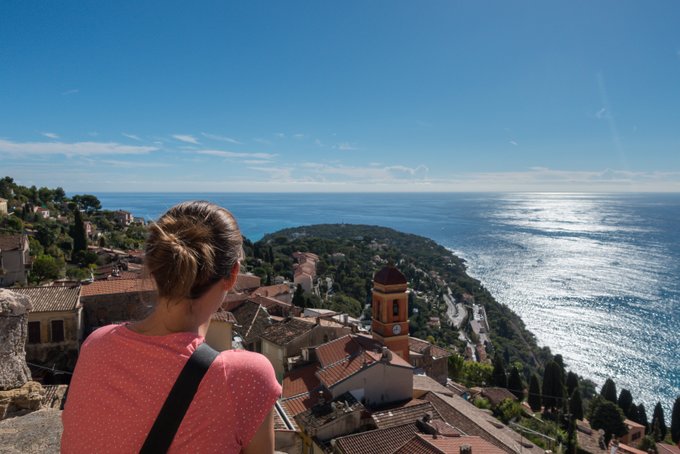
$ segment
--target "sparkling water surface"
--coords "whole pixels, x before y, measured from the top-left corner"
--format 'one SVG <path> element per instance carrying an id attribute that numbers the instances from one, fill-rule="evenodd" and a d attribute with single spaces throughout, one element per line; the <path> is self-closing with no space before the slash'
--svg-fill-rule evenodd
<path id="1" fill-rule="evenodd" d="M 497 299 L 517 312 L 542 344 L 563 355 L 568 367 L 600 384 L 609 376 L 615 380 L 618 389 L 629 388 L 637 402 L 644 402 L 649 418 L 655 403 L 660 400 L 669 419 L 673 401 L 680 393 L 680 194 L 572 194 L 558 193 L 477 194 L 248 194 L 97 193 L 105 209 L 125 209 L 137 216 L 154 219 L 175 203 L 189 199 L 207 199 L 226 207 L 234 213 L 245 235 L 253 241 L 282 228 L 321 223 L 346 223 L 381 225 L 431 238 L 467 260 L 470 274 L 481 280 Z"/>

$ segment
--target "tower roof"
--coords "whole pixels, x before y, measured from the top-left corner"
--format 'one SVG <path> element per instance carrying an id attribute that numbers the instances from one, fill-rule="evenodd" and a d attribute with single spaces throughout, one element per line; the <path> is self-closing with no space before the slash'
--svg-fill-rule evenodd
<path id="1" fill-rule="evenodd" d="M 404 275 L 394 266 L 388 265 L 383 268 L 375 274 L 373 281 L 384 285 L 390 285 L 407 284 L 407 281 Z"/>

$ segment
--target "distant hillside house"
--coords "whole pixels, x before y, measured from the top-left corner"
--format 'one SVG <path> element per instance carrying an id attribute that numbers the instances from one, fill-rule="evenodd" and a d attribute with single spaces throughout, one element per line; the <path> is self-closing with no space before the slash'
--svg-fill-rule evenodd
<path id="1" fill-rule="evenodd" d="M 28 238 L 26 234 L 17 234 L 13 235 L 0 235 L 0 287 L 7 287 L 12 285 L 17 282 L 24 285 L 26 284 L 32 262 L 31 261 Z"/>
<path id="2" fill-rule="evenodd" d="M 252 296 L 260 296 L 272 298 L 279 300 L 285 303 L 291 303 L 293 295 L 290 288 L 287 284 L 280 284 L 276 285 L 273 285 L 261 287 L 251 293 Z"/>
<path id="3" fill-rule="evenodd" d="M 69 287 L 27 287 L 11 289 L 14 292 L 29 297 L 32 307 L 28 315 L 28 332 L 26 350 L 26 358 L 28 362 L 43 364 L 62 370 L 73 370 L 77 359 L 80 343 L 83 339 L 82 310 L 79 297 L 80 289 L 77 285 Z"/>
<path id="4" fill-rule="evenodd" d="M 133 222 L 134 218 L 132 214 L 130 212 L 122 210 L 118 210 L 114 212 L 114 220 L 118 223 L 124 226 L 128 226 L 129 225 Z"/>
<path id="5" fill-rule="evenodd" d="M 41 217 L 44 219 L 49 219 L 50 217 L 50 212 L 48 209 L 40 207 L 35 207 L 33 211 L 36 215 Z"/>
<path id="6" fill-rule="evenodd" d="M 8 213 L 8 200 L 3 198 L 0 198 L 0 215 L 7 215 Z"/>

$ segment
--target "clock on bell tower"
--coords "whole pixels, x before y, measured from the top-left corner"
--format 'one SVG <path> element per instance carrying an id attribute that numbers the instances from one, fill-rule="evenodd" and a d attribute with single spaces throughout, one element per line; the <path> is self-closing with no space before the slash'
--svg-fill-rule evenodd
<path id="1" fill-rule="evenodd" d="M 408 291 L 406 277 L 394 266 L 388 265 L 375 274 L 373 283 L 372 300 L 372 334 L 374 339 L 380 342 L 405 360 L 409 361 L 409 352 L 408 333 L 409 329 L 408 318 Z"/>

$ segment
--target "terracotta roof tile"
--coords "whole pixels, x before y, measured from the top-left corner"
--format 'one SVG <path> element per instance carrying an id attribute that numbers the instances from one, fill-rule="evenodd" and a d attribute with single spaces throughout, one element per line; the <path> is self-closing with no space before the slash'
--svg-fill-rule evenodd
<path id="1" fill-rule="evenodd" d="M 232 313 L 227 311 L 221 310 L 216 311 L 211 317 L 211 320 L 220 321 L 231 323 L 236 323 L 236 319 Z"/>
<path id="2" fill-rule="evenodd" d="M 292 308 L 292 303 L 285 302 L 274 298 L 270 297 L 256 295 L 247 298 L 263 306 L 268 309 L 269 309 L 275 306 L 281 306 L 287 308 Z"/>
<path id="3" fill-rule="evenodd" d="M 417 434 L 394 452 L 396 454 L 443 454 L 442 451 L 430 444 L 425 440 L 417 436 Z"/>
<path id="4" fill-rule="evenodd" d="M 319 368 L 318 363 L 306 366 L 297 368 L 284 375 L 282 383 L 282 397 L 290 397 L 309 392 L 313 392 L 321 385 L 316 373 Z"/>
<path id="5" fill-rule="evenodd" d="M 29 297 L 32 305 L 31 313 L 42 312 L 65 311 L 73 311 L 79 306 L 79 286 L 72 287 L 32 287 L 14 288 L 10 291 L 18 293 Z"/>
<path id="6" fill-rule="evenodd" d="M 364 350 L 380 351 L 382 347 L 380 343 L 368 337 L 352 335 L 348 334 L 339 338 L 318 346 L 316 350 L 317 357 L 323 368 L 350 356 L 355 355 Z"/>
<path id="7" fill-rule="evenodd" d="M 436 359 L 451 356 L 451 352 L 445 349 L 432 344 L 424 340 L 417 338 L 413 337 L 409 337 L 409 350 L 417 353 L 424 354 L 428 354 Z"/>
<path id="8" fill-rule="evenodd" d="M 393 453 L 407 442 L 411 440 L 418 432 L 417 426 L 413 423 L 383 429 L 379 429 L 341 437 L 335 438 L 335 445 L 338 450 L 345 454 L 389 454 Z"/>
<path id="9" fill-rule="evenodd" d="M 376 425 L 379 429 L 402 425 L 408 423 L 412 423 L 429 413 L 433 419 L 442 420 L 439 414 L 429 401 L 424 401 L 419 404 L 394 408 L 373 413 L 372 418 Z"/>
<path id="10" fill-rule="evenodd" d="M 15 235 L 0 235 L 0 251 L 9 251 L 22 249 L 23 245 L 27 242 L 27 235 L 17 234 Z"/>
<path id="11" fill-rule="evenodd" d="M 474 454 L 504 454 L 505 451 L 499 448 L 479 437 L 475 436 L 453 437 L 439 437 L 435 438 L 431 435 L 417 434 L 413 441 L 417 439 L 435 450 L 431 451 L 423 451 L 422 452 L 442 454 L 451 453 L 458 453 L 463 445 L 467 445 L 471 447 Z M 421 452 L 421 451 L 410 451 L 401 449 L 396 453 L 400 453 Z"/>
<path id="12" fill-rule="evenodd" d="M 318 402 L 319 397 L 317 392 L 310 393 L 307 393 L 297 396 L 280 400 L 281 405 L 283 406 L 289 416 L 293 417 L 309 409 Z M 324 398 L 328 400 L 332 399 L 332 395 L 323 389 Z"/>
<path id="13" fill-rule="evenodd" d="M 261 337 L 277 345 L 285 345 L 312 330 L 315 326 L 315 322 L 304 321 L 298 318 L 291 318 L 280 323 L 274 324 L 270 326 L 261 333 Z"/>
<path id="14" fill-rule="evenodd" d="M 516 453 L 521 449 L 524 453 L 543 454 L 543 450 L 529 442 L 524 438 L 504 425 L 487 413 L 458 396 L 451 397 L 436 393 L 430 392 L 421 397 L 431 402 L 445 421 L 465 434 L 479 436 L 490 443 L 508 453 Z"/>
<path id="15" fill-rule="evenodd" d="M 270 326 L 269 317 L 265 309 L 258 304 L 247 299 L 245 302 L 231 311 L 236 319 L 238 324 L 235 328 L 247 344 L 259 338 L 262 332 Z"/>
<path id="16" fill-rule="evenodd" d="M 488 388 L 483 388 L 481 392 L 482 396 L 488 399 L 492 406 L 496 406 L 500 404 L 503 400 L 508 399 L 515 401 L 518 399 L 510 391 L 505 388 L 497 387 L 486 387 Z"/>
<path id="17" fill-rule="evenodd" d="M 156 290 L 155 283 L 150 279 L 120 279 L 116 280 L 103 280 L 94 282 L 81 287 L 81 297 L 87 297 L 91 296 L 143 292 L 151 292 Z"/>
<path id="18" fill-rule="evenodd" d="M 447 395 L 451 395 L 455 394 L 452 391 L 445 387 L 435 380 L 425 375 L 414 375 L 413 380 L 413 389 L 423 391 L 432 391 L 440 393 Z"/>
<path id="19" fill-rule="evenodd" d="M 290 288 L 288 284 L 276 284 L 278 285 L 273 285 L 261 287 L 252 292 L 252 296 L 257 296 L 274 297 L 278 295 L 284 294 L 291 293 Z"/>
<path id="20" fill-rule="evenodd" d="M 407 282 L 405 277 L 396 267 L 392 266 L 386 266 L 377 272 L 374 277 L 374 282 L 385 285 L 389 285 L 406 284 Z"/>

